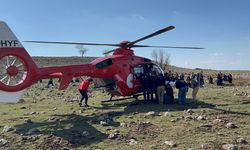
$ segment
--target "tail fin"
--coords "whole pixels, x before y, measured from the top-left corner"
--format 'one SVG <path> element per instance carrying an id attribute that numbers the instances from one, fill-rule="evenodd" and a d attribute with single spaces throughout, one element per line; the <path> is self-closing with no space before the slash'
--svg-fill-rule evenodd
<path id="1" fill-rule="evenodd" d="M 0 48 L 18 47 L 23 47 L 22 45 L 11 30 L 10 29 L 6 23 L 2 21 L 0 21 Z"/>
<path id="2" fill-rule="evenodd" d="M 19 91 L 27 87 L 33 83 L 36 82 L 36 77 L 39 73 L 39 69 L 38 68 L 33 60 L 24 48 L 21 43 L 16 37 L 14 34 L 5 22 L 1 21 L 0 22 L 0 90 L 10 92 Z"/>

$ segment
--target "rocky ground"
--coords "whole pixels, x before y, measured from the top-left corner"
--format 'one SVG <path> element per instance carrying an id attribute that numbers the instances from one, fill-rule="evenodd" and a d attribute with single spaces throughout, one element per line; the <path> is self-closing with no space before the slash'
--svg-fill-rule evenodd
<path id="1" fill-rule="evenodd" d="M 223 149 L 227 150 L 246 149 L 250 149 L 250 119 L 250 89 L 247 85 L 234 85 L 218 87 L 214 85 L 207 85 L 199 90 L 197 101 L 190 100 L 191 88 L 187 96 L 187 105 L 181 106 L 177 104 L 169 105 L 160 105 L 155 103 L 147 104 L 141 100 L 137 101 L 133 99 L 111 102 L 101 102 L 109 98 L 102 90 L 98 90 L 91 93 L 90 100 L 91 107 L 87 108 L 80 108 L 78 105 L 79 95 L 77 91 L 77 84 L 72 83 L 70 87 L 64 91 L 58 91 L 56 87 L 45 88 L 46 83 L 39 83 L 28 89 L 25 94 L 24 98 L 15 104 L 0 103 L 0 149 L 54 149 L 97 149 L 172 149 Z"/>

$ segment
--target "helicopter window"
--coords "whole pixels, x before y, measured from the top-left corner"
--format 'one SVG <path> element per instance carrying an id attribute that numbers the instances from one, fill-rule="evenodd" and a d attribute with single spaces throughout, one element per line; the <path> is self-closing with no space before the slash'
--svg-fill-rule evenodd
<path id="1" fill-rule="evenodd" d="M 163 75 L 163 71 L 158 65 L 154 64 L 153 64 L 151 68 L 150 73 L 152 76 L 153 72 L 156 73 L 157 76 L 162 75 Z"/>
<path id="2" fill-rule="evenodd" d="M 143 65 L 138 65 L 134 67 L 133 70 L 135 78 L 135 79 L 139 79 L 141 76 L 142 74 L 143 76 L 144 72 Z"/>
<path id="3" fill-rule="evenodd" d="M 112 59 L 109 59 L 105 60 L 101 62 L 96 64 L 96 68 L 101 69 L 112 65 L 113 64 L 113 60 Z"/>

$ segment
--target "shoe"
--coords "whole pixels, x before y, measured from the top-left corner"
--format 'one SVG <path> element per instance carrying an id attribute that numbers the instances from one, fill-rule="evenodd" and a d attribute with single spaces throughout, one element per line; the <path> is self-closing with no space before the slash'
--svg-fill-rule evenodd
<path id="1" fill-rule="evenodd" d="M 89 105 L 87 104 L 83 105 L 86 107 L 89 107 Z"/>
<path id="2" fill-rule="evenodd" d="M 82 103 L 79 103 L 80 108 L 82 105 Z"/>

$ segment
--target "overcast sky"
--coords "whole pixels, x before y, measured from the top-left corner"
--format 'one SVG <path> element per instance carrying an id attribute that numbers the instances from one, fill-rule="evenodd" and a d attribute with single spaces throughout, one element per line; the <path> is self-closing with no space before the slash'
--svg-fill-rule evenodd
<path id="1" fill-rule="evenodd" d="M 179 46 L 194 46 L 207 48 L 203 50 L 165 49 L 170 55 L 171 64 L 181 67 L 232 70 L 250 70 L 250 1 L 246 0 L 211 0 L 207 1 L 197 0 L 115 0 L 41 0 L 0 0 L 0 19 L 6 22 L 16 34 L 20 41 L 31 40 L 73 41 L 78 42 L 111 43 L 118 43 L 124 40 L 128 40 L 132 41 L 169 25 L 173 25 L 177 28 L 173 30 L 142 42 L 139 44 L 154 45 Z M 70 46 L 60 45 L 47 45 L 23 43 L 28 52 L 33 56 L 80 56 L 74 45 Z M 102 56 L 103 50 L 112 48 L 106 47 L 85 46 L 88 49 L 87 56 Z M 134 54 L 150 58 L 153 48 L 136 48 Z"/>

